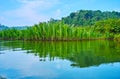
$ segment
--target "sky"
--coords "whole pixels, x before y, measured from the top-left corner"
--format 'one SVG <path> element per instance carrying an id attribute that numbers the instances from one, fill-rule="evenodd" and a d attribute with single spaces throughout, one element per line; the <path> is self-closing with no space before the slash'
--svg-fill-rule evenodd
<path id="1" fill-rule="evenodd" d="M 82 9 L 83 10 L 93 10 L 110 11 L 119 11 L 120 13 L 120 0 L 0 0 L 0 24 L 10 26 L 29 26 L 39 23 L 39 22 L 48 21 L 51 19 L 49 18 L 60 19 L 63 17 L 68 16 L 71 12 L 75 12 Z"/>

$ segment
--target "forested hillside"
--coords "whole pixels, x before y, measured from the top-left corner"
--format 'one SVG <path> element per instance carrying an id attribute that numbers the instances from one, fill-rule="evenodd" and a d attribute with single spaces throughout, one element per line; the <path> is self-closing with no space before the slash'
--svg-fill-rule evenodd
<path id="1" fill-rule="evenodd" d="M 72 12 L 69 16 L 65 17 L 62 18 L 62 22 L 63 21 L 67 24 L 73 25 L 74 23 L 74 25 L 83 26 L 87 26 L 94 25 L 96 21 L 104 20 L 109 19 L 116 19 L 120 18 L 120 12 L 111 11 L 113 12 L 107 11 L 103 12 L 99 10 L 94 11 L 92 10 L 80 10 L 76 12 Z"/>

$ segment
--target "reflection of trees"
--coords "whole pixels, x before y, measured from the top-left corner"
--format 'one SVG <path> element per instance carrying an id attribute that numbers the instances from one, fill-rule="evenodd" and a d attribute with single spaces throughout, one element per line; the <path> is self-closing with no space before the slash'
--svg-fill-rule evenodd
<path id="1" fill-rule="evenodd" d="M 0 79 L 6 79 L 8 78 L 2 77 L 0 74 Z"/>
<path id="2" fill-rule="evenodd" d="M 89 42 L 91 41 L 75 42 L 33 42 L 29 41 L 31 42 L 13 42 L 3 43 L 3 46 L 8 46 L 6 47 L 11 48 L 15 50 L 17 48 L 22 48 L 22 50 L 27 50 L 27 53 L 33 53 L 33 54 L 38 56 L 40 57 L 40 61 L 45 61 L 46 57 L 49 58 L 50 61 L 54 60 L 55 58 L 66 59 L 72 61 L 72 62 L 71 66 L 86 67 L 96 65 L 96 66 L 101 64 L 103 63 L 107 63 L 120 62 L 120 45 L 115 45 L 117 44 L 111 41 L 110 42 L 106 41 L 93 41 Z"/>

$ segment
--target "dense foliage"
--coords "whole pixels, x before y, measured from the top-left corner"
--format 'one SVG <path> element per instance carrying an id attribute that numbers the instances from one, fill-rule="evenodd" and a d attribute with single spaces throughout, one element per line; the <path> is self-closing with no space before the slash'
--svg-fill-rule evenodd
<path id="1" fill-rule="evenodd" d="M 87 26 L 94 25 L 96 21 L 104 20 L 109 19 L 116 19 L 120 18 L 120 12 L 114 12 L 116 11 L 108 12 L 110 11 L 103 12 L 99 10 L 95 11 L 89 10 L 79 10 L 79 11 L 71 13 L 69 16 L 62 18 L 62 22 L 63 20 L 66 24 L 70 24 L 70 25 L 74 24 L 80 26 Z"/>
<path id="2" fill-rule="evenodd" d="M 96 22 L 95 26 L 97 32 L 98 30 L 101 34 L 105 34 L 105 33 L 109 35 L 110 38 L 113 38 L 119 41 L 120 41 L 120 19 L 110 19 L 106 20 L 104 20 L 97 22 Z"/>

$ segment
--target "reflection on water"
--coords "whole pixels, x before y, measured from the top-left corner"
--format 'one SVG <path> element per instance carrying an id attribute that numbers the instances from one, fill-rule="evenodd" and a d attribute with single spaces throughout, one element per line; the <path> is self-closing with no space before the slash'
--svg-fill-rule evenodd
<path id="1" fill-rule="evenodd" d="M 18 41 L 2 41 L 4 42 L 0 42 L 0 75 L 4 75 L 8 78 L 13 79 L 68 79 L 80 79 L 78 78 L 86 79 L 90 78 L 95 79 L 107 79 L 105 78 L 114 79 L 112 78 L 116 79 L 120 78 L 120 76 L 117 74 L 120 73 L 120 44 L 115 43 L 117 42 L 109 41 L 89 41 L 69 42 L 34 42 L 30 41 L 26 42 Z M 10 75 L 14 73 L 16 74 L 14 75 Z M 84 74 L 88 74 L 87 76 Z"/>
<path id="2" fill-rule="evenodd" d="M 12 49 L 13 51 L 26 50 L 28 51 L 25 53 L 32 53 L 36 56 L 39 56 L 40 60 L 41 61 L 45 61 L 48 57 L 50 61 L 54 61 L 56 59 L 54 58 L 65 59 L 72 61 L 74 63 L 70 65 L 72 66 L 85 67 L 92 66 L 96 65 L 96 66 L 101 64 L 103 63 L 107 63 L 120 62 L 120 45 L 117 46 L 116 43 L 107 41 L 87 41 L 83 42 L 6 42 L 1 45 L 5 46 L 3 47 L 7 49 Z M 2 52 L 0 52 L 1 54 L 5 54 Z"/>

